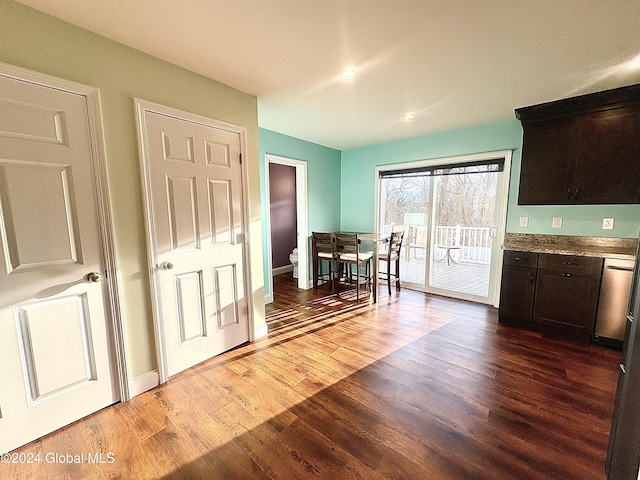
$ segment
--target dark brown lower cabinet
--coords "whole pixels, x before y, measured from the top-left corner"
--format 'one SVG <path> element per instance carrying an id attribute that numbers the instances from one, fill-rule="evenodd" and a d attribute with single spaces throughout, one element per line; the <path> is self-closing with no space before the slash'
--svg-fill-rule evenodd
<path id="1" fill-rule="evenodd" d="M 538 254 L 530 252 L 505 251 L 501 284 L 501 292 L 499 313 L 501 322 L 506 323 L 531 322 L 534 304 L 537 270 Z"/>
<path id="2" fill-rule="evenodd" d="M 501 323 L 543 332 L 589 343 L 594 330 L 603 260 L 599 258 L 525 252 L 505 251 L 499 313 L 499 319 Z"/>
<path id="3" fill-rule="evenodd" d="M 539 269 L 537 277 L 536 294 L 536 299 L 533 317 L 533 322 L 537 324 L 552 326 L 572 333 L 572 337 L 588 342 L 594 330 L 600 282 L 600 275 L 592 275 L 568 271 Z"/>
<path id="4" fill-rule="evenodd" d="M 504 266 L 503 271 L 501 290 L 500 315 L 514 320 L 525 321 L 531 321 L 534 303 L 535 287 L 536 283 L 537 273 L 535 268 L 515 266 Z"/>

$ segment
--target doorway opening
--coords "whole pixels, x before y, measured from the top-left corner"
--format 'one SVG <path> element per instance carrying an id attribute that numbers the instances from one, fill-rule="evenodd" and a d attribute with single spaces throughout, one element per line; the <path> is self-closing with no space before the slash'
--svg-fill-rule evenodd
<path id="1" fill-rule="evenodd" d="M 278 273 L 279 269 L 274 269 L 273 260 L 274 243 L 276 243 L 277 239 L 272 240 L 272 235 L 277 226 L 272 223 L 271 213 L 274 206 L 271 202 L 271 184 L 269 177 L 270 165 L 294 167 L 295 171 L 295 201 L 296 229 L 296 246 L 298 255 L 297 268 L 297 287 L 303 289 L 309 289 L 310 285 L 309 278 L 309 254 L 307 192 L 307 162 L 274 155 L 266 154 L 265 159 L 266 184 L 267 214 L 264 220 L 266 225 L 267 256 L 266 261 L 270 286 L 269 293 L 266 298 L 266 303 L 271 303 L 273 299 L 273 275 Z"/>
<path id="2" fill-rule="evenodd" d="M 507 194 L 511 152 L 505 151 L 381 167 L 377 168 L 378 230 L 384 233 L 403 230 L 405 234 L 401 254 L 401 282 L 408 288 L 497 306 L 501 263 L 500 249 L 504 236 Z"/>

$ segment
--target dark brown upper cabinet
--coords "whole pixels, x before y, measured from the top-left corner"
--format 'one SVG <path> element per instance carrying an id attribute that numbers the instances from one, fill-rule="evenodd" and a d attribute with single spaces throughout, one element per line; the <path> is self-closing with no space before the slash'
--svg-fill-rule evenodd
<path id="1" fill-rule="evenodd" d="M 627 204 L 640 203 L 640 85 L 625 87 L 538 105 L 516 109 L 516 117 L 521 121 L 524 132 L 518 204 L 523 205 L 610 204 Z"/>

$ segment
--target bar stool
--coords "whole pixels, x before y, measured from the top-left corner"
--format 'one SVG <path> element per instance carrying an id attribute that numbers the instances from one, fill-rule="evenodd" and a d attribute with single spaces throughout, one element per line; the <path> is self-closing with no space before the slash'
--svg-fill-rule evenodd
<path id="1" fill-rule="evenodd" d="M 337 256 L 334 233 L 312 232 L 312 250 L 313 272 L 313 288 L 317 290 L 319 279 L 331 282 L 331 290 L 333 293 L 335 280 L 334 274 L 335 270 Z M 326 261 L 328 264 L 328 273 L 322 275 L 320 272 L 321 261 Z"/>
<path id="2" fill-rule="evenodd" d="M 342 272 L 341 265 L 347 267 L 344 277 L 341 277 L 342 273 L 338 276 L 338 295 L 340 290 L 340 285 L 345 284 L 353 284 L 353 276 L 352 267 L 355 267 L 356 301 L 359 302 L 360 286 L 364 284 L 369 288 L 371 287 L 371 260 L 373 256 L 373 252 L 359 252 L 359 240 L 357 234 L 350 234 L 336 233 L 336 248 L 338 256 L 338 271 Z M 365 268 L 365 274 L 361 275 L 360 270 L 363 265 Z"/>
<path id="3" fill-rule="evenodd" d="M 380 267 L 380 279 L 387 282 L 389 295 L 391 295 L 391 283 L 395 283 L 397 292 L 401 289 L 400 284 L 400 252 L 404 235 L 404 231 L 399 232 L 392 232 L 388 243 L 384 246 L 385 248 L 379 252 L 378 257 L 380 261 L 386 261 L 386 271 Z M 395 263 L 394 273 L 391 272 L 391 263 Z"/>

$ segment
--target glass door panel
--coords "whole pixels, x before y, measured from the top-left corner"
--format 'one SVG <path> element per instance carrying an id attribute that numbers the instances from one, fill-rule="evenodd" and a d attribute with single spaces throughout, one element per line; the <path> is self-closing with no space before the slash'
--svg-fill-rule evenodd
<path id="1" fill-rule="evenodd" d="M 432 254 L 429 258 L 430 262 L 428 288 L 458 293 L 466 296 L 488 298 L 489 294 L 491 259 L 495 234 L 496 215 L 495 206 L 498 172 L 480 172 L 475 173 L 453 174 L 434 177 L 435 196 L 433 218 Z"/>
<path id="2" fill-rule="evenodd" d="M 404 287 L 491 304 L 496 287 L 491 284 L 496 277 L 496 266 L 500 246 L 495 242 L 497 225 L 502 225 L 496 205 L 497 192 L 505 178 L 500 164 L 491 159 L 485 163 L 475 162 L 456 165 L 429 166 L 423 172 L 420 167 L 394 171 L 380 177 L 380 201 L 379 224 L 383 232 L 404 231 L 405 235 L 401 252 L 400 277 Z"/>
<path id="3" fill-rule="evenodd" d="M 427 246 L 429 245 L 428 234 L 428 227 L 430 220 L 431 177 L 422 176 L 407 178 L 384 178 L 380 179 L 381 193 L 381 208 L 380 223 L 383 233 L 389 233 L 393 231 L 405 231 L 401 253 L 401 281 L 404 286 L 408 284 L 422 290 L 426 283 Z"/>

